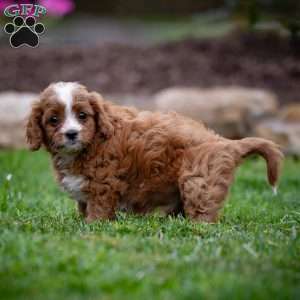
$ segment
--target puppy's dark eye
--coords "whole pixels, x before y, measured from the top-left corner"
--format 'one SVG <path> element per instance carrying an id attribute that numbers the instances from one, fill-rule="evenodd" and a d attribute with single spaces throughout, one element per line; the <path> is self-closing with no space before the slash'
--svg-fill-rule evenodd
<path id="1" fill-rule="evenodd" d="M 53 125 L 56 125 L 58 122 L 58 117 L 56 116 L 51 116 L 49 119 L 49 123 Z"/>
<path id="2" fill-rule="evenodd" d="M 78 118 L 82 120 L 85 120 L 87 116 L 88 115 L 84 112 L 80 112 L 78 115 Z"/>

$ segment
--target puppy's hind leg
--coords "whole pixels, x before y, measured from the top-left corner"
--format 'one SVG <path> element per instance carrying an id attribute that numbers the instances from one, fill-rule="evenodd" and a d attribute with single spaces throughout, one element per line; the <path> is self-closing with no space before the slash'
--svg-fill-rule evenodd
<path id="1" fill-rule="evenodd" d="M 224 148 L 222 144 L 208 144 L 193 149 L 186 157 L 183 163 L 182 170 L 182 174 L 179 179 L 179 184 L 185 215 L 193 220 L 201 222 L 213 222 L 217 221 L 219 209 L 222 207 L 232 181 L 234 170 L 236 166 L 234 159 L 232 157 Z"/>

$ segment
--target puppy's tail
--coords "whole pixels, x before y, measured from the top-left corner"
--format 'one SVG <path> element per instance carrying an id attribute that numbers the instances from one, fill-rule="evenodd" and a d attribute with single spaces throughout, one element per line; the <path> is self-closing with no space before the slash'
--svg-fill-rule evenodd
<path id="1" fill-rule="evenodd" d="M 275 195 L 277 191 L 276 185 L 279 177 L 281 165 L 283 159 L 283 155 L 279 148 L 280 147 L 271 141 L 265 139 L 259 138 L 254 138 L 250 137 L 235 141 L 237 144 L 239 151 L 239 156 L 240 154 L 239 160 L 241 160 L 249 155 L 254 154 L 258 154 L 262 156 L 265 160 L 267 164 L 267 168 L 268 180 L 273 189 Z"/>

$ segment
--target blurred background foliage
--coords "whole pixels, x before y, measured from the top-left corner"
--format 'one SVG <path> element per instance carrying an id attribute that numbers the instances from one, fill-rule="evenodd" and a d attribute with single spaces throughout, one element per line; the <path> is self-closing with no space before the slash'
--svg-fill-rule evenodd
<path id="1" fill-rule="evenodd" d="M 188 36 L 200 37 L 221 35 L 235 28 L 245 31 L 251 31 L 259 29 L 268 30 L 289 34 L 291 38 L 291 45 L 299 45 L 300 23 L 300 0 L 183 0 L 154 0 L 150 1 L 142 0 L 104 0 L 98 1 L 76 0 L 0 0 L 0 9 L 4 9 L 8 4 L 17 3 L 33 3 L 43 5 L 47 7 L 49 20 L 53 19 L 55 20 L 59 19 L 63 16 L 69 15 L 77 19 L 82 16 L 94 19 L 99 19 L 105 17 L 122 20 L 139 20 L 143 26 L 155 23 L 155 32 L 159 35 L 154 38 L 159 41 L 165 39 L 178 39 Z M 159 33 L 157 29 L 160 25 Z"/>
<path id="2" fill-rule="evenodd" d="M 279 21 L 289 28 L 299 28 L 300 4 L 300 0 L 200 0 L 154 0 L 150 1 L 130 0 L 107 0 L 97 1 L 75 0 L 76 5 L 78 12 L 86 12 L 92 14 L 101 14 L 135 16 L 138 14 L 145 16 L 149 15 L 180 16 L 187 14 L 199 13 L 215 9 L 223 9 L 233 13 L 237 16 L 246 20 L 251 27 L 259 21 L 267 19 Z"/>
<path id="3" fill-rule="evenodd" d="M 147 19 L 171 19 L 184 17 L 214 11 L 221 12 L 236 23 L 235 25 L 246 30 L 253 30 L 256 26 L 270 27 L 274 30 L 286 29 L 290 34 L 292 43 L 296 43 L 299 38 L 300 24 L 300 0 L 200 0 L 154 0 L 150 1 L 132 0 L 105 0 L 97 1 L 75 0 L 76 12 L 100 15 L 110 15 L 126 17 L 131 17 Z"/>
<path id="4" fill-rule="evenodd" d="M 252 29 L 261 22 L 275 22 L 279 24 L 284 28 L 288 30 L 291 36 L 292 43 L 296 43 L 299 37 L 300 25 L 300 0 L 227 0 L 228 5 L 232 10 L 237 20 L 241 20 L 247 23 L 247 28 Z"/>
<path id="5" fill-rule="evenodd" d="M 156 0 L 150 1 L 142 0 L 144 1 L 136 0 L 116 0 L 90 1 L 87 5 L 87 1 L 81 0 L 76 0 L 76 5 L 78 10 L 90 13 L 103 14 L 113 14 L 131 16 L 138 14 L 145 15 L 177 15 L 190 14 L 198 12 L 202 12 L 208 10 L 222 7 L 225 3 L 221 0 L 207 0 L 203 1 L 195 0 Z"/>

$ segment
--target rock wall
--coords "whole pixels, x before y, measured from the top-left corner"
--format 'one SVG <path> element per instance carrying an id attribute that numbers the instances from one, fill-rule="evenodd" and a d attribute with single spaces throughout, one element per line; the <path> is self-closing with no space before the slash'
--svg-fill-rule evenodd
<path id="1" fill-rule="evenodd" d="M 285 154 L 300 155 L 300 104 L 293 104 L 279 109 L 277 97 L 268 91 L 241 87 L 219 87 L 210 89 L 206 89 L 179 87 L 173 87 L 161 91 L 153 95 L 104 95 L 108 98 L 119 104 L 138 107 L 139 109 L 156 110 L 164 112 L 171 111 L 175 111 L 199 121 L 203 121 L 209 127 L 213 129 L 218 133 L 226 137 L 234 139 L 249 136 L 258 136 L 273 140 L 282 146 Z M 25 148 L 25 124 L 32 102 L 39 97 L 37 94 L 29 93 L 5 92 L 0 94 L 0 148 Z"/>

